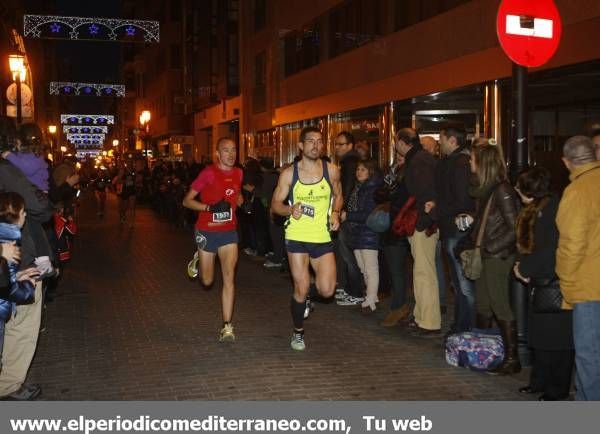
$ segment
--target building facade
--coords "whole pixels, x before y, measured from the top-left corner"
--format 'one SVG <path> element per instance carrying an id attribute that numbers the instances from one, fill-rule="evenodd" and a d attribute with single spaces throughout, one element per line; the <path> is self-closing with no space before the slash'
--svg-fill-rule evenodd
<path id="1" fill-rule="evenodd" d="M 463 122 L 472 136 L 483 135 L 497 138 L 507 149 L 510 138 L 512 64 L 499 46 L 496 34 L 496 16 L 500 0 L 250 0 L 241 2 L 240 11 L 240 97 L 195 115 L 195 126 L 216 135 L 224 132 L 223 125 L 232 120 L 226 103 L 238 106 L 241 156 L 271 156 L 280 164 L 294 158 L 300 129 L 309 124 L 321 126 L 327 139 L 328 153 L 332 154 L 332 139 L 340 130 L 349 130 L 370 143 L 372 155 L 384 166 L 393 159 L 391 138 L 395 129 L 406 126 L 416 127 L 424 134 L 436 135 L 443 124 L 449 121 Z M 598 91 L 600 47 L 592 42 L 594 30 L 600 23 L 600 3 L 583 0 L 555 0 L 563 21 L 563 35 L 559 51 L 548 64 L 529 73 L 529 134 L 533 160 L 552 161 L 565 136 L 585 132 L 600 120 L 600 95 Z"/>

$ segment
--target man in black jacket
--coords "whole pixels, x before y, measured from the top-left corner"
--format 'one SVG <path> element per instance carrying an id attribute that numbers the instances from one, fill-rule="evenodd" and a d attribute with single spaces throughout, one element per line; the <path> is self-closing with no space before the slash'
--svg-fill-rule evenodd
<path id="1" fill-rule="evenodd" d="M 348 244 L 348 232 L 345 224 L 342 224 L 338 233 L 338 237 L 335 241 L 336 247 L 336 259 L 338 287 L 344 289 L 336 293 L 337 305 L 356 305 L 360 304 L 364 301 L 362 287 L 362 276 L 357 264 L 353 251 Z M 355 141 L 353 135 L 347 131 L 343 131 L 336 136 L 335 143 L 335 152 L 339 162 L 343 199 L 344 197 L 344 205 L 343 209 L 346 209 L 347 202 L 356 184 L 356 168 L 360 158 L 354 147 Z"/>
<path id="2" fill-rule="evenodd" d="M 408 237 L 414 262 L 413 275 L 413 284 L 415 300 L 414 321 L 415 334 L 424 337 L 432 337 L 439 336 L 441 331 L 441 318 L 438 281 L 435 262 L 436 246 L 439 238 L 438 231 L 432 229 L 433 221 L 430 212 L 435 199 L 435 173 L 436 161 L 434 157 L 422 148 L 416 131 L 410 128 L 403 128 L 397 132 L 395 143 L 396 151 L 405 157 L 405 182 L 409 195 L 414 197 L 416 202 L 417 220 L 414 234 Z"/>
<path id="3" fill-rule="evenodd" d="M 466 132 L 462 127 L 455 125 L 447 125 L 440 133 L 440 146 L 443 157 L 437 167 L 436 174 L 436 205 L 433 212 L 437 220 L 444 251 L 447 256 L 451 281 L 456 291 L 455 297 L 454 324 L 451 331 L 461 332 L 470 330 L 474 326 L 475 310 L 475 298 L 473 282 L 464 276 L 461 264 L 454 254 L 455 247 L 466 233 L 459 231 L 455 222 L 457 217 L 462 214 L 474 214 L 475 204 L 468 192 L 471 177 L 470 166 L 470 155 L 466 147 Z"/>

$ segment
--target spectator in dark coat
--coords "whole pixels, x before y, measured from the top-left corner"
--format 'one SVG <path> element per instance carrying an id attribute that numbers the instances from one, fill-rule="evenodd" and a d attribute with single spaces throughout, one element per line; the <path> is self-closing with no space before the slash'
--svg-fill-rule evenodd
<path id="1" fill-rule="evenodd" d="M 470 155 L 466 147 L 466 133 L 463 127 L 448 125 L 440 133 L 440 146 L 443 156 L 436 169 L 436 205 L 433 211 L 439 227 L 443 249 L 447 259 L 450 277 L 455 291 L 454 324 L 451 328 L 451 332 L 461 332 L 470 330 L 474 326 L 475 318 L 475 290 L 473 282 L 465 277 L 459 259 L 453 254 L 456 246 L 467 233 L 459 231 L 455 222 L 458 215 L 465 214 L 474 215 L 475 203 L 469 192 L 471 175 L 470 166 Z"/>
<path id="2" fill-rule="evenodd" d="M 518 252 L 514 269 L 515 275 L 528 284 L 533 291 L 542 290 L 544 286 L 555 284 L 558 280 L 555 270 L 559 233 L 555 222 L 560 198 L 550 192 L 550 173 L 545 169 L 536 167 L 520 175 L 517 184 L 517 191 L 524 205 L 517 218 L 517 246 Z M 565 400 L 569 395 L 574 359 L 574 349 L 572 320 L 572 310 L 567 310 L 557 313 L 535 313 L 532 307 L 529 312 L 528 331 L 528 344 L 533 350 L 533 364 L 528 385 L 519 389 L 520 393 L 542 393 L 538 400 Z"/>
<path id="3" fill-rule="evenodd" d="M 378 301 L 379 273 L 378 255 L 379 251 L 379 235 L 368 228 L 366 222 L 369 215 L 376 207 L 374 193 L 382 185 L 382 178 L 378 175 L 376 162 L 372 160 L 364 160 L 357 165 L 356 176 L 357 182 L 349 198 L 346 210 L 342 212 L 342 221 L 345 221 L 349 236 L 349 243 L 354 253 L 358 265 L 363 275 L 367 290 L 365 299 L 360 306 L 367 312 L 374 312 Z"/>
<path id="4" fill-rule="evenodd" d="M 349 244 L 349 234 L 345 224 L 342 223 L 335 242 L 336 248 L 336 259 L 338 287 L 340 290 L 336 295 L 338 305 L 356 305 L 364 302 L 361 280 L 361 273 L 352 250 Z M 356 182 L 356 168 L 360 157 L 354 148 L 355 142 L 354 136 L 350 132 L 344 131 L 337 135 L 335 142 L 335 152 L 339 163 L 343 198 L 344 198 L 344 205 L 343 209 L 346 209 L 347 202 Z"/>
<path id="5" fill-rule="evenodd" d="M 417 218 L 414 234 L 408 237 L 414 261 L 413 276 L 413 283 L 415 299 L 414 318 L 414 328 L 416 336 L 425 337 L 439 336 L 441 331 L 441 317 L 438 282 L 435 257 L 437 243 L 439 238 L 437 229 L 431 230 L 433 223 L 430 213 L 434 205 L 435 195 L 435 173 L 436 161 L 434 157 L 422 148 L 416 131 L 410 128 L 405 128 L 398 131 L 395 143 L 396 150 L 406 158 L 404 179 L 409 195 L 415 197 Z"/>

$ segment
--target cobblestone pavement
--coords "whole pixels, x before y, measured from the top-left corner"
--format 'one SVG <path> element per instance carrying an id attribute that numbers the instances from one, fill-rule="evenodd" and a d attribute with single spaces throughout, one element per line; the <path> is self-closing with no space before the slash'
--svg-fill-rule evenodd
<path id="1" fill-rule="evenodd" d="M 30 373 L 30 380 L 41 384 L 45 400 L 523 400 L 516 390 L 525 378 L 494 377 L 448 366 L 444 360 L 441 339 L 416 339 L 399 327 L 387 329 L 377 325 L 385 313 L 386 302 L 374 315 L 364 316 L 355 308 L 320 303 L 306 323 L 307 351 L 299 353 L 290 349 L 291 320 L 289 312 L 291 285 L 288 277 L 277 272 L 265 270 L 257 259 L 241 254 L 237 280 L 237 298 L 234 319 L 237 341 L 233 344 L 219 344 L 216 337 L 221 326 L 219 280 L 211 291 L 201 289 L 198 282 L 187 279 L 185 270 L 194 248 L 190 234 L 169 224 L 147 209 L 139 209 L 134 230 L 119 224 L 113 196 L 107 202 L 108 214 L 102 221 L 96 217 L 90 193 L 84 195 L 74 258 L 64 274 L 55 301 L 47 305 L 47 329 L 41 334 L 37 354 Z"/>

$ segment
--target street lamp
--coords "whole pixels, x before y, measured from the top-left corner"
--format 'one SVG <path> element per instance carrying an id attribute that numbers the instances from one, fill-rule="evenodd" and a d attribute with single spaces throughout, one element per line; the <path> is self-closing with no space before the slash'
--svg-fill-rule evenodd
<path id="1" fill-rule="evenodd" d="M 21 92 L 21 82 L 26 79 L 26 74 L 25 57 L 22 53 L 18 52 L 9 55 L 9 67 L 16 85 L 16 119 L 17 125 L 20 125 L 22 121 Z"/>
<path id="2" fill-rule="evenodd" d="M 49 125 L 48 127 L 48 131 L 50 135 L 50 152 L 53 153 L 54 147 L 54 136 L 56 133 L 57 129 L 56 125 Z"/>
<path id="3" fill-rule="evenodd" d="M 112 142 L 113 147 L 118 147 L 119 144 L 119 140 L 118 139 L 114 139 Z"/>
<path id="4" fill-rule="evenodd" d="M 148 110 L 143 110 L 139 117 L 140 124 L 144 133 L 144 149 L 146 161 L 149 167 L 148 160 L 148 148 L 149 128 L 149 124 L 151 117 L 151 112 Z"/>

